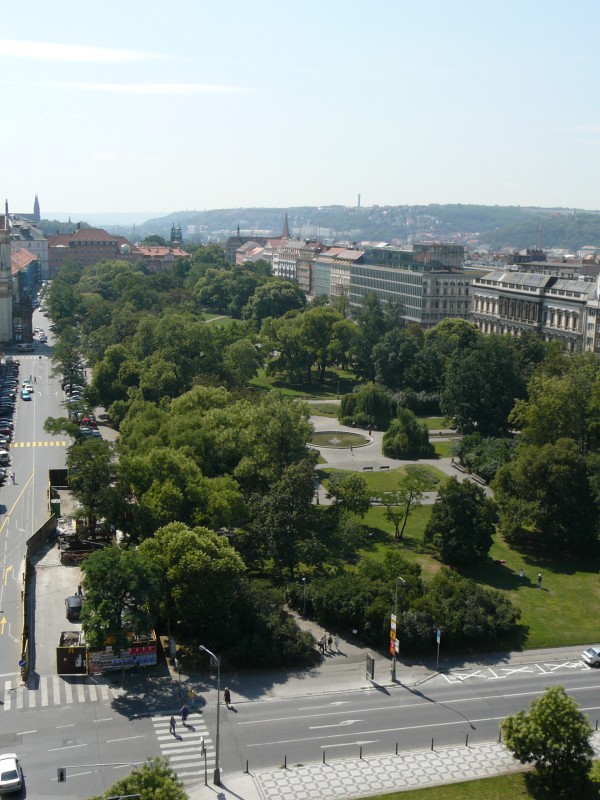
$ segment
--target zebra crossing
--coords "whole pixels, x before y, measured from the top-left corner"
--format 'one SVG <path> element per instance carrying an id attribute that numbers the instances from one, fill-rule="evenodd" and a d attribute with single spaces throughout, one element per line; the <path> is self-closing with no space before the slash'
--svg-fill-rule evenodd
<path id="1" fill-rule="evenodd" d="M 4 681 L 4 691 L 0 708 L 4 712 L 14 710 L 23 710 L 53 706 L 62 706 L 80 703 L 110 701 L 114 695 L 114 690 L 106 684 L 96 683 L 85 677 L 75 677 L 67 681 L 57 675 L 50 676 L 40 676 L 38 686 L 31 689 L 27 684 L 23 684 L 17 679 Z"/>
<path id="2" fill-rule="evenodd" d="M 202 752 L 202 739 L 206 750 L 206 768 L 208 772 L 209 778 L 215 766 L 215 753 L 212 741 L 202 715 L 196 712 L 191 712 L 187 719 L 187 728 L 182 725 L 180 716 L 176 717 L 177 723 L 175 736 L 169 731 L 170 715 L 152 717 L 152 720 L 162 755 L 168 758 L 171 766 L 185 785 L 199 782 L 204 780 L 205 758 Z"/>
<path id="3" fill-rule="evenodd" d="M 36 441 L 13 442 L 11 445 L 11 449 L 17 448 L 40 447 L 66 447 L 70 443 L 64 440 L 59 441 L 53 440 L 52 441 L 48 440 L 48 441 Z"/>

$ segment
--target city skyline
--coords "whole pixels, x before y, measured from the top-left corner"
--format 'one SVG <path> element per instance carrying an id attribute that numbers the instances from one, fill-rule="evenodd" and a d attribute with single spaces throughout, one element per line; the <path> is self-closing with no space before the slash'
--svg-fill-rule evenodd
<path id="1" fill-rule="evenodd" d="M 363 206 L 461 203 L 599 209 L 595 188 L 599 172 L 600 120 L 592 99 L 597 91 L 594 57 L 583 37 L 600 22 L 600 8 L 590 0 L 579 0 L 567 7 L 558 2 L 508 2 L 487 7 L 470 0 L 450 5 L 439 0 L 425 0 L 416 7 L 400 0 L 374 2 L 367 11 L 359 2 L 306 2 L 300 9 L 266 0 L 251 7 L 236 0 L 206 7 L 193 0 L 177 0 L 168 6 L 153 1 L 87 6 L 60 0 L 50 6 L 37 0 L 26 20 L 17 5 L 4 9 L 0 54 L 4 117 L 0 191 L 13 211 L 31 211 L 36 192 L 43 209 L 62 209 L 72 216 L 104 212 L 163 214 L 189 209 L 355 205 L 360 192 Z"/>

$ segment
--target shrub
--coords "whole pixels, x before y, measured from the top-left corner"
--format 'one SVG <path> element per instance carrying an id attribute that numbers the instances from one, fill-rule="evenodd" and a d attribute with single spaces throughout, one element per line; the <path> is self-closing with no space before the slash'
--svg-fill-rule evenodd
<path id="1" fill-rule="evenodd" d="M 408 459 L 431 458 L 435 456 L 435 448 L 429 441 L 429 435 L 426 425 L 418 421 L 414 413 L 406 409 L 399 409 L 397 418 L 393 420 L 387 432 L 383 438 L 383 454 L 388 457 L 399 459 Z"/>

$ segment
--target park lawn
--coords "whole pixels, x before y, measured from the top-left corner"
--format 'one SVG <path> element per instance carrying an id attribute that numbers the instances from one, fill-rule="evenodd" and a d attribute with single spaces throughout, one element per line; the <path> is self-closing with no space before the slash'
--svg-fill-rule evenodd
<path id="1" fill-rule="evenodd" d="M 428 430 L 448 430 L 450 423 L 448 419 L 444 417 L 423 417 L 419 416 L 418 419 L 421 424 L 425 424 Z"/>
<path id="2" fill-rule="evenodd" d="M 600 620 L 596 611 L 600 605 L 600 582 L 598 578 L 599 563 L 591 561 L 569 565 L 566 561 L 555 563 L 539 560 L 535 556 L 519 553 L 508 546 L 501 535 L 497 533 L 490 553 L 491 559 L 480 569 L 463 572 L 481 584 L 502 590 L 522 612 L 520 623 L 527 629 L 526 648 L 539 648 L 580 644 L 593 644 L 600 640 Z M 542 591 L 537 589 L 537 573 L 542 573 Z M 525 579 L 521 581 L 519 574 L 521 567 L 524 571 Z"/>
<path id="3" fill-rule="evenodd" d="M 372 796 L 367 800 L 526 800 L 533 797 L 528 791 L 523 772 L 484 779 L 411 790 L 388 794 Z"/>
<path id="4" fill-rule="evenodd" d="M 310 409 L 312 415 L 337 418 L 339 410 L 339 405 L 332 403 L 321 402 L 323 403 L 311 403 Z"/>
<path id="5" fill-rule="evenodd" d="M 319 385 L 317 372 L 313 370 L 313 380 L 311 384 L 306 383 L 292 384 L 282 375 L 275 376 L 267 375 L 265 369 L 259 369 L 257 376 L 250 381 L 249 386 L 265 391 L 275 391 L 287 396 L 311 399 L 335 399 L 353 391 L 357 381 L 353 373 L 341 370 L 327 370 L 324 385 Z"/>
<path id="6" fill-rule="evenodd" d="M 452 440 L 436 441 L 435 438 L 431 438 L 430 441 L 434 446 L 436 455 L 441 458 L 450 457 L 455 455 L 456 447 L 456 441 Z"/>
<path id="7" fill-rule="evenodd" d="M 569 566 L 568 562 L 541 561 L 510 548 L 500 534 L 496 534 L 489 558 L 484 565 L 476 569 L 464 569 L 460 572 L 486 587 L 501 590 L 521 611 L 520 623 L 524 635 L 522 646 L 527 649 L 592 644 L 600 641 L 600 620 L 596 611 L 600 605 L 600 581 L 597 576 L 600 564 L 591 562 Z M 423 541 L 423 533 L 434 506 L 424 505 L 415 508 L 411 513 L 404 536 L 404 542 L 395 542 L 393 522 L 387 521 L 385 507 L 373 505 L 363 520 L 371 529 L 374 537 L 358 551 L 358 557 L 381 562 L 390 548 L 397 549 L 403 556 L 420 564 L 426 580 L 432 577 L 443 567 Z M 395 489 L 401 468 L 380 473 L 361 473 L 374 495 Z M 342 471 L 330 469 L 319 469 L 323 480 L 333 473 Z M 542 591 L 536 588 L 537 573 L 543 573 Z M 518 571 L 524 569 L 525 579 L 521 582 Z M 445 481 L 448 477 L 433 469 Z"/>
<path id="8" fill-rule="evenodd" d="M 404 474 L 406 467 L 402 466 L 390 470 L 367 472 L 355 472 L 364 478 L 370 491 L 373 496 L 377 496 L 387 491 L 393 491 L 397 489 L 399 485 L 399 479 Z M 323 469 L 319 468 L 320 479 L 323 483 L 328 480 L 332 474 L 347 475 L 349 471 L 340 469 L 332 468 Z M 442 483 L 444 483 L 448 480 L 448 476 L 433 466 L 425 465 L 421 465 L 426 467 L 428 471 Z"/>

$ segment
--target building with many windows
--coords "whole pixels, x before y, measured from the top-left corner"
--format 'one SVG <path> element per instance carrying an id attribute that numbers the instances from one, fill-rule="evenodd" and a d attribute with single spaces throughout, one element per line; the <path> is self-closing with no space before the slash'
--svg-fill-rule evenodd
<path id="1" fill-rule="evenodd" d="M 599 293 L 599 281 L 562 278 L 556 275 L 504 270 L 475 277 L 472 284 L 471 297 L 471 320 L 485 333 L 519 335 L 526 332 L 536 332 L 547 341 L 560 341 L 567 352 L 597 351 L 596 338 L 596 321 Z"/>

